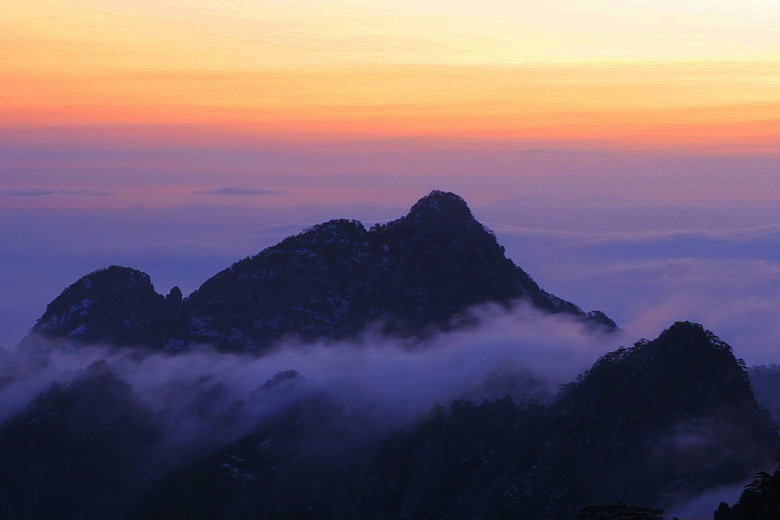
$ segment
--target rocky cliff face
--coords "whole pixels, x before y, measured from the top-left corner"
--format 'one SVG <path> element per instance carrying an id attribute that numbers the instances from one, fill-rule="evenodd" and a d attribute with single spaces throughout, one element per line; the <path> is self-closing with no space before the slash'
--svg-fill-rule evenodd
<path id="1" fill-rule="evenodd" d="M 74 344 L 104 341 L 120 344 L 143 342 L 176 351 L 201 342 L 230 350 L 257 351 L 290 334 L 307 340 L 344 338 L 357 334 L 371 323 L 379 323 L 387 334 L 413 335 L 456 325 L 461 314 L 473 305 L 491 302 L 510 305 L 521 300 L 549 313 L 565 313 L 596 327 L 615 329 L 615 323 L 599 311 L 584 313 L 579 307 L 545 292 L 520 268 L 507 258 L 492 233 L 476 220 L 465 202 L 455 194 L 435 191 L 418 201 L 405 217 L 367 230 L 359 221 L 331 220 L 241 261 L 212 277 L 182 302 L 178 288 L 165 298 L 155 292 L 147 275 L 128 268 L 113 267 L 87 275 L 54 300 L 32 331 L 49 338 L 65 338 Z"/>

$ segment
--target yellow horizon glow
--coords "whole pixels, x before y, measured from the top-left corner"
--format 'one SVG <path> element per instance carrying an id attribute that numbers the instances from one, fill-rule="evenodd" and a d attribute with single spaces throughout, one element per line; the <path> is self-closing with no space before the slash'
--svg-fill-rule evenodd
<path id="1" fill-rule="evenodd" d="M 170 125 L 211 125 L 261 135 L 306 136 L 424 136 L 508 140 L 553 139 L 634 143 L 643 146 L 728 145 L 766 152 L 777 148 L 780 126 L 780 4 L 758 0 L 726 1 L 705 7 L 693 0 L 661 0 L 650 7 L 635 1 L 548 2 L 537 5 L 491 0 L 480 3 L 432 0 L 421 4 L 410 0 L 334 2 L 203 0 L 156 2 L 148 0 L 35 0 L 6 7 L 0 17 L 0 58 L 3 62 L 0 90 L 0 126 L 127 124 Z"/>

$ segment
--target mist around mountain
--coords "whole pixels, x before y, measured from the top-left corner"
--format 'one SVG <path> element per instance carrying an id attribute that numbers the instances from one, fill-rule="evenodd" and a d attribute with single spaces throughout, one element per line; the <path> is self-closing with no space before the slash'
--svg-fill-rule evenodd
<path id="1" fill-rule="evenodd" d="M 697 323 L 675 322 L 656 338 L 616 349 L 630 339 L 600 312 L 587 312 L 546 292 L 505 256 L 502 248 L 457 195 L 433 191 L 401 219 L 367 229 L 357 221 L 327 221 L 218 273 L 185 299 L 177 288 L 164 297 L 156 292 L 147 274 L 114 265 L 81 278 L 52 302 L 20 347 L 0 354 L 0 518 L 265 519 L 542 519 L 658 517 L 657 510 L 679 506 L 728 486 L 751 485 L 733 507 L 721 505 L 718 515 L 770 511 L 775 499 L 771 469 L 780 450 L 780 431 L 766 408 L 775 410 L 776 366 L 747 368 L 726 343 Z"/>
<path id="2" fill-rule="evenodd" d="M 0 516 L 4 518 L 93 518 L 110 517 L 127 504 L 145 485 L 141 468 L 150 447 L 157 441 L 159 434 L 155 416 L 138 398 L 127 383 L 116 375 L 105 362 L 95 362 L 76 373 L 73 379 L 65 384 L 54 382 L 23 409 L 4 423 L 0 432 Z"/>
<path id="3" fill-rule="evenodd" d="M 776 339 L 780 334 L 776 322 L 778 268 L 777 201 L 664 202 L 601 198 L 566 199 L 562 193 L 557 198 L 543 199 L 520 198 L 509 204 L 469 201 L 475 217 L 495 232 L 508 257 L 533 277 L 545 290 L 587 309 L 599 309 L 637 337 L 653 337 L 675 320 L 684 319 L 706 324 L 737 348 L 750 364 L 776 364 Z M 5 269 L 0 271 L 0 284 L 7 289 L 0 298 L 0 346 L 16 345 L 60 291 L 88 272 L 110 265 L 131 266 L 150 275 L 157 291 L 164 295 L 177 284 L 186 296 L 199 287 L 202 282 L 240 258 L 251 256 L 316 223 L 340 217 L 357 218 L 369 226 L 405 215 L 411 205 L 376 200 L 380 195 L 342 204 L 331 200 L 286 206 L 267 206 L 262 200 L 221 196 L 212 201 L 156 208 L 139 207 L 81 210 L 37 210 L 0 211 L 0 251 Z"/>
<path id="4" fill-rule="evenodd" d="M 374 350 L 367 344 L 293 345 L 260 358 L 214 351 L 177 353 L 89 347 L 68 351 L 58 348 L 10 360 L 21 380 L 6 380 L 1 390 L 10 397 L 37 370 L 62 379 L 8 417 L 0 431 L 3 488 L 2 517 L 31 518 L 571 518 L 587 504 L 624 502 L 662 508 L 724 485 L 740 485 L 768 466 L 780 450 L 778 427 L 755 401 L 745 368 L 722 341 L 696 324 L 678 322 L 656 339 L 609 352 L 566 385 L 565 371 L 543 371 L 542 352 L 569 345 L 569 356 L 615 336 L 603 333 L 599 337 L 575 318 L 539 314 L 494 321 L 485 318 L 484 329 L 448 332 L 422 350 L 396 345 Z M 515 323 L 522 330 L 539 321 L 535 333 L 508 333 L 505 343 L 485 333 Z M 520 353 L 530 366 L 505 364 Z"/>
<path id="5" fill-rule="evenodd" d="M 720 504 L 714 516 L 714 520 L 780 520 L 780 465 L 774 471 L 758 473 L 745 488 L 737 501 L 731 506 L 724 502 Z"/>
<path id="6" fill-rule="evenodd" d="M 65 338 L 75 345 L 98 342 L 125 345 L 142 344 L 170 350 L 182 350 L 198 344 L 211 344 L 225 350 L 262 351 L 289 334 L 308 341 L 324 338 L 341 339 L 355 336 L 371 324 L 380 324 L 384 333 L 408 337 L 428 334 L 474 320 L 465 313 L 469 307 L 489 302 L 510 306 L 522 301 L 550 313 L 569 313 L 596 327 L 616 328 L 615 323 L 600 311 L 584 312 L 580 308 L 541 289 L 530 276 L 508 259 L 492 233 L 474 219 L 465 201 L 455 194 L 435 191 L 418 201 L 405 217 L 367 229 L 359 222 L 345 219 L 328 221 L 241 261 L 215 275 L 183 301 L 177 287 L 165 298 L 155 292 L 148 275 L 132 269 L 114 266 L 87 275 L 69 287 L 49 305 L 31 332 L 47 338 Z"/>

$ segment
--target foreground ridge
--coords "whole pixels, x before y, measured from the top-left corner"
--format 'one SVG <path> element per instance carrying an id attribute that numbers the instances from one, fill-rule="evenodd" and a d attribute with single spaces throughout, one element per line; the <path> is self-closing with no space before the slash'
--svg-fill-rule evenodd
<path id="1" fill-rule="evenodd" d="M 295 444 L 286 439 L 310 437 L 320 442 L 334 442 L 325 429 L 307 430 L 300 424 L 320 423 L 327 407 L 317 398 L 264 427 L 157 481 L 134 507 L 133 519 L 183 518 L 206 519 L 213 513 L 230 511 L 231 518 L 384 519 L 388 518 L 441 519 L 571 519 L 582 506 L 623 502 L 666 508 L 682 499 L 725 485 L 739 485 L 771 461 L 780 449 L 779 429 L 754 399 L 745 368 L 734 356 L 730 347 L 700 325 L 678 321 L 653 341 L 646 341 L 606 354 L 547 405 L 504 398 L 478 404 L 460 400 L 434 410 L 425 420 L 351 459 L 359 462 L 349 464 L 322 454 L 304 462 L 294 457 Z M 624 507 L 634 513 L 644 511 L 656 518 L 654 509 Z"/>

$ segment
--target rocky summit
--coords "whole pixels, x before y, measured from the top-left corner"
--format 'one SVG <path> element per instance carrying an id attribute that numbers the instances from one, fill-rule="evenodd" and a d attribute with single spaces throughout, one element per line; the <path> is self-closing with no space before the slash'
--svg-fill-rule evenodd
<path id="1" fill-rule="evenodd" d="M 183 299 L 177 287 L 166 298 L 156 293 L 147 275 L 132 269 L 114 266 L 87 275 L 54 299 L 32 330 L 35 335 L 66 340 L 75 345 L 97 342 L 125 345 L 140 344 L 180 351 L 198 343 L 236 351 L 261 351 L 287 335 L 309 340 L 346 338 L 358 334 L 370 324 L 378 324 L 385 333 L 410 336 L 455 326 L 470 321 L 462 313 L 474 305 L 492 302 L 508 306 L 523 301 L 544 312 L 566 314 L 593 326 L 613 330 L 617 325 L 600 311 L 584 312 L 577 306 L 545 291 L 523 270 L 508 259 L 493 233 L 475 219 L 465 201 L 453 193 L 434 191 L 416 202 L 405 217 L 366 229 L 359 221 L 342 219 L 325 222 L 240 261 L 207 280 L 199 289 Z"/>

